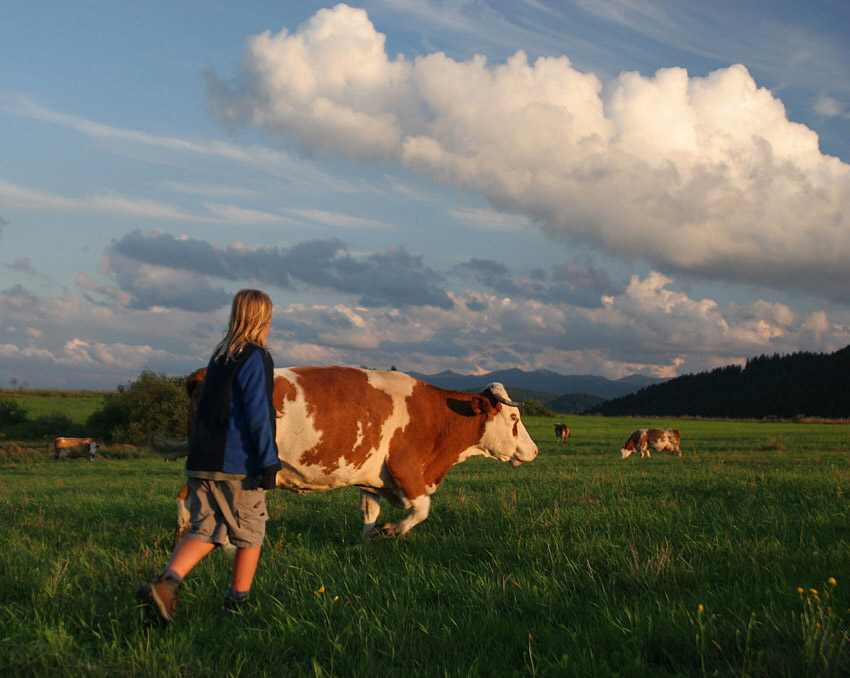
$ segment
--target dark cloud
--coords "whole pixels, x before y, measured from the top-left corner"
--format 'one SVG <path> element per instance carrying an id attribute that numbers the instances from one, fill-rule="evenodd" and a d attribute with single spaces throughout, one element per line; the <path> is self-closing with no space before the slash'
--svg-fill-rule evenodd
<path id="1" fill-rule="evenodd" d="M 550 274 L 539 268 L 532 269 L 527 278 L 515 278 L 503 263 L 491 260 L 474 258 L 455 268 L 455 272 L 461 276 L 475 281 L 489 288 L 497 294 L 513 298 L 522 298 L 557 304 L 567 304 L 589 308 L 598 308 L 601 304 L 601 297 L 622 291 L 623 286 L 615 284 L 605 271 L 597 269 L 591 265 L 583 265 L 576 263 L 566 263 L 558 266 Z"/>
<path id="2" fill-rule="evenodd" d="M 0 291 L 0 294 L 5 295 L 16 300 L 23 300 L 23 301 L 35 303 L 38 299 L 31 291 L 19 284 L 13 285 L 13 287 Z"/>
<path id="3" fill-rule="evenodd" d="M 411 255 L 402 248 L 391 248 L 385 252 L 371 255 L 364 261 L 359 261 L 349 258 L 343 260 L 344 275 L 339 276 L 337 289 L 354 293 L 362 293 L 361 304 L 367 306 L 402 305 L 422 306 L 428 305 L 450 310 L 454 305 L 445 290 L 437 285 L 444 278 L 432 270 L 423 266 L 421 257 Z"/>
<path id="4" fill-rule="evenodd" d="M 120 240 L 113 241 L 111 250 L 136 261 L 169 268 L 185 270 L 203 274 L 232 279 L 237 277 L 228 265 L 222 251 L 209 243 L 200 240 L 176 238 L 169 234 L 157 231 L 146 234 L 138 229 L 123 236 Z"/>
<path id="5" fill-rule="evenodd" d="M 481 312 L 487 309 L 489 306 L 487 303 L 475 300 L 469 300 L 465 302 L 466 306 L 470 311 L 475 312 Z"/>
<path id="6" fill-rule="evenodd" d="M 27 258 L 20 258 L 10 264 L 5 265 L 12 270 L 21 273 L 31 274 L 35 274 L 35 270 L 33 268 L 29 259 Z"/>
<path id="7" fill-rule="evenodd" d="M 346 252 L 344 243 L 337 239 L 316 240 L 299 243 L 290 248 L 275 247 L 252 249 L 237 245 L 221 248 L 202 240 L 175 237 L 160 231 L 145 233 L 135 231 L 112 243 L 111 251 L 129 261 L 161 267 L 188 274 L 271 284 L 286 289 L 293 289 L 299 284 L 359 296 L 361 305 L 372 307 L 387 306 L 416 306 L 429 305 L 446 309 L 454 307 L 452 300 L 440 285 L 443 279 L 441 275 L 423 265 L 421 257 L 411 255 L 402 248 L 393 248 L 361 258 L 355 258 Z M 150 288 L 147 284 L 139 291 L 134 279 L 115 271 L 122 288 L 139 298 L 139 292 Z M 206 303 L 212 303 L 214 290 L 206 283 L 206 289 L 195 290 L 204 293 Z M 173 294 L 163 294 L 160 303 L 164 303 Z"/>
<path id="8" fill-rule="evenodd" d="M 206 312 L 215 310 L 228 304 L 233 295 L 220 287 L 212 287 L 205 276 L 183 271 L 141 264 L 136 260 L 116 253 L 108 257 L 109 269 L 116 279 L 119 288 L 130 296 L 129 307 L 140 310 L 147 310 L 155 307 L 174 308 L 194 312 Z"/>
<path id="9" fill-rule="evenodd" d="M 504 264 L 492 260 L 473 258 L 455 268 L 457 273 L 463 277 L 474 280 L 488 287 L 498 294 L 503 296 L 533 299 L 541 299 L 546 297 L 546 287 L 537 282 L 526 279 L 517 280 L 510 273 Z"/>
<path id="10" fill-rule="evenodd" d="M 573 262 L 562 264 L 555 269 L 552 276 L 554 283 L 549 287 L 547 300 L 553 302 L 564 302 L 574 305 L 589 308 L 596 308 L 600 306 L 601 297 L 619 294 L 623 291 L 624 285 L 614 282 L 606 271 L 599 269 L 592 265 L 584 265 Z"/>
<path id="11" fill-rule="evenodd" d="M 507 365 L 521 364 L 523 359 L 516 353 L 506 349 L 501 350 L 497 350 L 490 355 L 491 360 Z"/>
<path id="12" fill-rule="evenodd" d="M 380 349 L 383 354 L 396 354 L 401 356 L 420 355 L 453 358 L 466 358 L 470 353 L 470 349 L 455 335 L 444 335 L 440 334 L 427 341 L 409 342 L 399 342 L 385 341 L 381 343 Z"/>

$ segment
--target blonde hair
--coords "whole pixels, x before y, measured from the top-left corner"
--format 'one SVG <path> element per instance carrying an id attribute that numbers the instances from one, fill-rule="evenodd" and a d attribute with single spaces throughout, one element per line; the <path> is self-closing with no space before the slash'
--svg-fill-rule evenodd
<path id="1" fill-rule="evenodd" d="M 259 290 L 249 289 L 242 289 L 234 296 L 227 332 L 222 340 L 216 347 L 213 354 L 214 359 L 229 358 L 237 358 L 247 343 L 251 343 L 266 347 L 266 339 L 265 326 L 270 321 L 272 313 L 272 303 L 270 297 L 265 293 Z"/>

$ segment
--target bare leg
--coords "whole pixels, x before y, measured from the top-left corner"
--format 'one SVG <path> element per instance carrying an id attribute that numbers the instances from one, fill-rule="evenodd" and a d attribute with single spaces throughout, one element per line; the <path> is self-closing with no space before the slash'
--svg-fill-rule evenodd
<path id="1" fill-rule="evenodd" d="M 261 547 L 237 547 L 235 557 L 231 582 L 231 589 L 235 591 L 245 592 L 249 591 L 257 568 L 260 555 Z"/>
<path id="2" fill-rule="evenodd" d="M 186 537 L 178 546 L 174 551 L 167 567 L 182 578 L 203 558 L 211 552 L 217 544 L 204 542 L 192 537 Z"/>

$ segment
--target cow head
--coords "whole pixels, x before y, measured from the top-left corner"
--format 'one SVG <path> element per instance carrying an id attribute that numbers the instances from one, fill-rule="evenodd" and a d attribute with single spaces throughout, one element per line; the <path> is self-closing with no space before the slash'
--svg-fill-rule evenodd
<path id="1" fill-rule="evenodd" d="M 504 386 L 497 382 L 489 384 L 472 402 L 473 412 L 487 414 L 487 420 L 479 446 L 487 455 L 499 460 L 509 462 L 515 466 L 534 459 L 538 454 L 538 448 L 530 437 L 521 420 L 519 409 L 520 404 L 510 400 Z"/>
<path id="2" fill-rule="evenodd" d="M 621 449 L 620 452 L 621 459 L 627 459 L 632 453 L 637 451 L 637 446 L 640 439 L 640 431 L 635 431 L 626 442 Z"/>

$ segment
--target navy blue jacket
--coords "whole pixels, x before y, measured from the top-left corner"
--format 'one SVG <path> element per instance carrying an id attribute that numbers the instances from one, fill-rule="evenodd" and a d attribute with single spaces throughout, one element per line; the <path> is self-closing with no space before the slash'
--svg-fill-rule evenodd
<path id="1" fill-rule="evenodd" d="M 281 469 L 275 437 L 275 409 L 272 402 L 273 382 L 273 361 L 268 352 L 258 345 L 247 344 L 236 359 L 210 358 L 197 410 L 193 435 L 190 439 L 186 467 L 187 476 L 193 472 L 238 474 L 243 475 L 265 475 Z"/>

